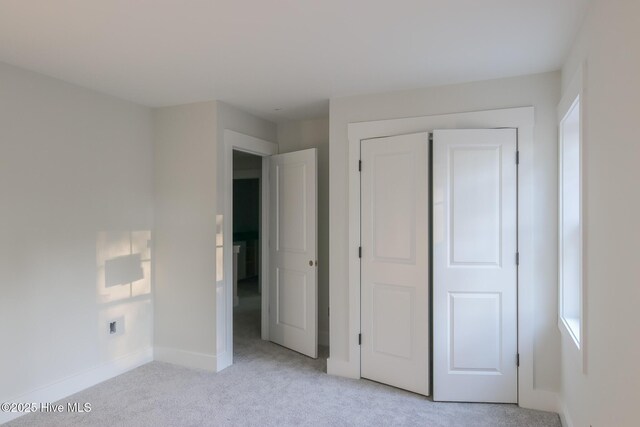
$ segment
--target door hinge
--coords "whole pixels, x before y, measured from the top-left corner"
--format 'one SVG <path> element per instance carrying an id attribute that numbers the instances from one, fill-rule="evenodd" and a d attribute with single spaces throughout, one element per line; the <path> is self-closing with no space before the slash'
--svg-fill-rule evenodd
<path id="1" fill-rule="evenodd" d="M 359 160 L 358 165 L 358 171 L 360 171 L 361 173 L 362 169 L 362 162 L 363 161 Z"/>
<path id="2" fill-rule="evenodd" d="M 516 163 L 518 166 L 520 162 L 520 158 L 519 151 L 520 150 L 516 151 Z"/>
<path id="3" fill-rule="evenodd" d="M 329 318 L 330 314 L 330 307 L 328 307 L 327 310 L 327 315 Z"/>
<path id="4" fill-rule="evenodd" d="M 519 252 L 516 252 L 516 265 L 519 265 L 520 257 Z"/>
<path id="5" fill-rule="evenodd" d="M 519 367 L 520 365 L 520 360 L 519 353 L 517 353 L 516 356 L 516 366 Z"/>
<path id="6" fill-rule="evenodd" d="M 358 249 L 358 254 L 359 258 L 362 258 L 362 249 L 361 245 Z"/>
<path id="7" fill-rule="evenodd" d="M 362 335 L 360 332 L 358 335 L 358 345 L 361 345 L 362 341 Z"/>

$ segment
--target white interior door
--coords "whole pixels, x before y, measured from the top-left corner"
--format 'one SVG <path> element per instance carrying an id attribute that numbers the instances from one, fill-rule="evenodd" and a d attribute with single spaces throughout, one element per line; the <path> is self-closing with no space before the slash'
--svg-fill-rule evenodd
<path id="1" fill-rule="evenodd" d="M 270 156 L 270 241 L 269 330 L 270 340 L 281 345 L 314 358 L 317 357 L 317 160 L 316 148 L 296 152 Z"/>
<path id="2" fill-rule="evenodd" d="M 420 133 L 367 140 L 361 142 L 361 317 L 361 377 L 366 378 L 425 395 L 429 395 L 429 253 L 428 202 L 429 184 L 428 133 Z"/>
<path id="3" fill-rule="evenodd" d="M 517 168 L 516 161 L 517 137 L 515 129 L 484 129 L 480 130 L 443 130 L 434 132 L 433 194 L 434 236 L 433 283 L 434 329 L 434 400 L 442 401 L 494 402 L 517 403 Z"/>

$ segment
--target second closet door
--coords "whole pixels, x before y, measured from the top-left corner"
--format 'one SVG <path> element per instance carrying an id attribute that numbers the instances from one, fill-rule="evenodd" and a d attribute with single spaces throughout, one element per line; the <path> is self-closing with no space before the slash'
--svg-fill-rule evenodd
<path id="1" fill-rule="evenodd" d="M 424 395 L 429 395 L 429 229 L 428 206 L 429 182 L 428 133 L 415 134 L 363 140 L 361 144 L 361 241 L 362 247 L 361 270 L 361 377 L 376 381 Z"/>

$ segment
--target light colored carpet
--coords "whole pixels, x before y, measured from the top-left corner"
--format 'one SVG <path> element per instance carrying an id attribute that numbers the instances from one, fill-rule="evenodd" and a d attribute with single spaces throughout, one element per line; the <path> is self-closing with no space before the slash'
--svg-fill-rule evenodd
<path id="1" fill-rule="evenodd" d="M 365 380 L 354 380 L 330 376 L 325 373 L 327 350 L 323 348 L 319 359 L 313 360 L 274 344 L 259 340 L 259 298 L 245 290 L 240 307 L 235 314 L 235 364 L 219 373 L 213 374 L 157 362 L 151 363 L 79 393 L 61 402 L 91 402 L 93 411 L 83 414 L 30 414 L 13 421 L 11 426 L 200 426 L 291 426 L 401 426 L 521 426 L 560 427 L 558 414 L 523 409 L 514 405 L 484 404 L 436 403 L 424 397 Z"/>

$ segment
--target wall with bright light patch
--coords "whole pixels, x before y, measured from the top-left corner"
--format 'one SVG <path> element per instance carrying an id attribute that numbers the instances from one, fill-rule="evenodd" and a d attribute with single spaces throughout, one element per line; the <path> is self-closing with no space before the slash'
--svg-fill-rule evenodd
<path id="1" fill-rule="evenodd" d="M 150 109 L 8 65 L 0 64 L 0 332 L 0 401 L 32 401 L 36 396 L 51 401 L 152 359 L 153 271 L 152 235 L 153 225 L 152 127 Z"/>

